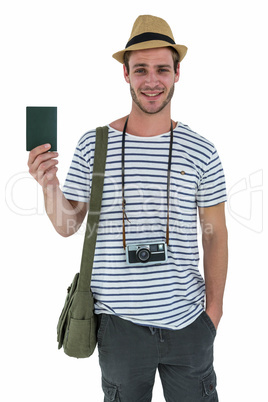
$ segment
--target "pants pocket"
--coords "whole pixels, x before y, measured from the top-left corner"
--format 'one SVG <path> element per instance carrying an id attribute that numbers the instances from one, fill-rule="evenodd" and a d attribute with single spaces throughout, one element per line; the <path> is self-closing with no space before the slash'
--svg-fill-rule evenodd
<path id="1" fill-rule="evenodd" d="M 202 314 L 202 316 L 203 320 L 213 337 L 215 338 L 217 331 L 214 324 L 213 323 L 211 319 L 208 314 L 204 311 Z"/>
<path id="2" fill-rule="evenodd" d="M 216 375 L 214 370 L 212 370 L 212 372 L 208 375 L 203 378 L 202 383 L 203 393 L 203 397 L 206 397 L 208 401 L 209 400 L 214 402 L 218 401 L 218 399 L 216 389 L 217 382 L 216 379 Z"/>
<path id="3" fill-rule="evenodd" d="M 103 339 L 106 329 L 109 319 L 109 315 L 105 314 L 100 314 L 102 315 L 98 315 L 98 329 L 97 336 L 98 344 L 98 348 L 101 348 L 103 341 Z"/>
<path id="4" fill-rule="evenodd" d="M 104 393 L 105 399 L 104 397 L 104 402 L 120 402 L 119 395 L 118 387 L 115 385 L 111 384 L 103 378 L 102 379 L 102 388 Z"/>

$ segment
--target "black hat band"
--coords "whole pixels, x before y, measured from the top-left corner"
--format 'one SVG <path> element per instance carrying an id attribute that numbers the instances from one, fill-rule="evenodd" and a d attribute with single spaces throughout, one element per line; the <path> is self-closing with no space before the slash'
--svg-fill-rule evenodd
<path id="1" fill-rule="evenodd" d="M 173 39 L 166 35 L 161 34 L 152 32 L 147 32 L 138 35 L 134 37 L 127 43 L 126 48 L 136 44 L 148 41 L 157 40 L 165 41 L 171 44 L 175 45 L 175 43 Z"/>

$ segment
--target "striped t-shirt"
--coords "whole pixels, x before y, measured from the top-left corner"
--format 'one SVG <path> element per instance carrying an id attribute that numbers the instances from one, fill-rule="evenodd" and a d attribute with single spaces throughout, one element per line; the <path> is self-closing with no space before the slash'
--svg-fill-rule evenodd
<path id="1" fill-rule="evenodd" d="M 178 123 L 174 131 L 170 186 L 170 204 L 168 261 L 160 264 L 151 263 L 127 265 L 122 237 L 122 191 L 121 187 L 122 133 L 109 126 L 108 145 L 102 203 L 93 268 L 91 287 L 95 300 L 95 313 L 113 314 L 141 325 L 172 329 L 180 329 L 192 323 L 204 309 L 205 285 L 198 268 L 199 257 L 197 235 L 199 231 L 197 221 L 197 207 L 208 207 L 226 201 L 225 177 L 219 157 L 213 144 L 191 130 L 188 126 Z M 167 220 L 167 179 L 170 132 L 152 137 L 142 137 L 126 134 L 125 147 L 125 192 L 127 221 L 125 218 L 126 234 L 126 243 L 142 244 L 165 241 Z M 95 129 L 84 134 L 78 143 L 66 180 L 63 191 L 67 199 L 85 202 L 89 201 L 94 159 L 95 139 Z"/>

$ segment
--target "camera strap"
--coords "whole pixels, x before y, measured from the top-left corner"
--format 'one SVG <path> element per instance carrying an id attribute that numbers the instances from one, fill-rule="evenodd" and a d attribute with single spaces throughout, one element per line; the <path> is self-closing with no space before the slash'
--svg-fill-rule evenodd
<path id="1" fill-rule="evenodd" d="M 125 218 L 129 221 L 126 213 L 125 186 L 125 141 L 126 131 L 128 120 L 128 116 L 123 129 L 122 142 L 122 202 L 123 222 L 122 220 L 123 226 L 123 245 L 124 249 L 126 248 L 126 244 L 125 223 Z M 172 156 L 173 138 L 173 124 L 171 120 L 170 138 L 169 155 L 168 163 L 167 182 L 167 216 L 166 239 L 166 244 L 169 245 L 169 215 L 170 193 L 170 187 L 171 165 Z"/>

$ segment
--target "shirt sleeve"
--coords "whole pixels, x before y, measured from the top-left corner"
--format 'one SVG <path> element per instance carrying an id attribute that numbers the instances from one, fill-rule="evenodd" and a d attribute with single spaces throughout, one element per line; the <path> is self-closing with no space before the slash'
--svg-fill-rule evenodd
<path id="1" fill-rule="evenodd" d="M 76 148 L 63 188 L 63 192 L 66 198 L 70 200 L 85 202 L 89 202 L 91 187 L 91 166 L 90 161 L 91 155 L 90 144 L 85 145 L 85 143 L 80 139 Z"/>
<path id="2" fill-rule="evenodd" d="M 211 155 L 211 157 L 206 167 L 203 175 L 199 183 L 197 191 L 197 203 L 198 207 L 208 207 L 216 205 L 223 202 L 227 201 L 225 177 L 222 165 L 215 147 Z"/>

